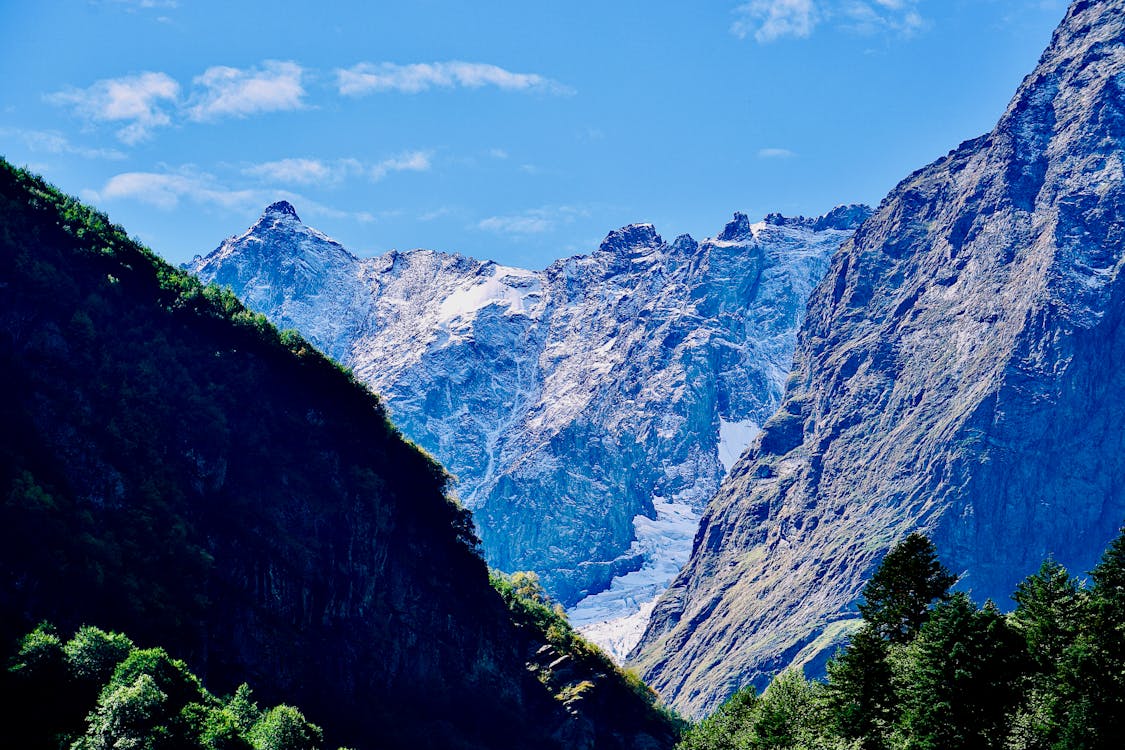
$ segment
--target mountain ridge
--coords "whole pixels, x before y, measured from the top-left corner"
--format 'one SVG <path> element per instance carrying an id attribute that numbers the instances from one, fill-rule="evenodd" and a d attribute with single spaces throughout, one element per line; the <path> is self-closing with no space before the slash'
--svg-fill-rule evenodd
<path id="1" fill-rule="evenodd" d="M 828 257 L 870 209 L 851 205 L 819 218 L 754 223 L 738 213 L 717 238 L 696 241 L 685 234 L 668 244 L 651 224 L 637 223 L 611 231 L 592 253 L 557 260 L 538 272 L 431 250 L 396 251 L 360 261 L 330 251 L 316 236 L 252 231 L 233 237 L 189 267 L 201 278 L 232 288 L 247 305 L 270 316 L 280 327 L 295 327 L 382 394 L 403 432 L 442 461 L 459 480 L 458 492 L 477 517 L 489 563 L 504 570 L 532 570 L 583 626 L 636 613 L 683 561 L 697 514 L 731 461 L 773 409 L 782 390 L 806 296 L 827 266 Z M 579 613 L 578 602 L 616 586 L 618 592 Z M 601 641 L 620 654 L 629 644 Z"/>
<path id="2" fill-rule="evenodd" d="M 1111 398 L 1121 387 L 1123 292 L 1121 270 L 1123 123 L 1121 80 L 1125 69 L 1125 5 L 1073 2 L 1036 70 L 1026 77 L 994 131 L 965 143 L 900 183 L 842 248 L 810 300 L 785 398 L 751 449 L 734 468 L 706 512 L 687 567 L 659 603 L 632 661 L 678 709 L 698 716 L 742 684 L 760 684 L 795 659 L 819 665 L 848 628 L 864 578 L 889 546 L 913 530 L 928 531 L 974 596 L 1003 599 L 1049 553 L 1074 570 L 1088 569 L 1125 516 L 1125 499 L 1113 488 L 1125 475 L 1120 449 L 1125 416 Z"/>

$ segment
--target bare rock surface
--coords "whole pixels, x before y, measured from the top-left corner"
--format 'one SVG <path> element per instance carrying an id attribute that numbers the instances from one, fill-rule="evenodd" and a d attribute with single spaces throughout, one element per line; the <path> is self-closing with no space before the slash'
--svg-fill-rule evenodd
<path id="1" fill-rule="evenodd" d="M 659 603 L 633 659 L 645 678 L 680 711 L 699 716 L 743 684 L 760 684 L 793 660 L 818 663 L 846 629 L 865 579 L 891 544 L 915 529 L 931 533 L 944 560 L 979 601 L 991 596 L 1003 607 L 1017 582 L 1050 554 L 1077 573 L 1086 572 L 1125 518 L 1125 277 L 1125 198 L 1122 161 L 1125 148 L 1125 1 L 1074 2 L 1035 71 L 1026 78 L 995 129 L 903 180 L 838 253 L 810 301 L 783 403 L 707 508 L 688 563 Z"/>

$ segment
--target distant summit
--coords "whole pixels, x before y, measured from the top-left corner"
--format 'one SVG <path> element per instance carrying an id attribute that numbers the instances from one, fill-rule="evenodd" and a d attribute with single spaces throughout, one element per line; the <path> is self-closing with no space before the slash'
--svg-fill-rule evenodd
<path id="1" fill-rule="evenodd" d="M 299 222 L 300 219 L 292 204 L 285 200 L 281 200 L 273 203 L 268 206 L 263 213 L 263 217 L 270 215 L 285 215 L 290 216 Z"/>

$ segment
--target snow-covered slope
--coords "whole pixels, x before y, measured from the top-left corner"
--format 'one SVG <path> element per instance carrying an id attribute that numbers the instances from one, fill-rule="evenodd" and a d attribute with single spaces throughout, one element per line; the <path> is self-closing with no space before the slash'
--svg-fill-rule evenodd
<path id="1" fill-rule="evenodd" d="M 505 570 L 535 570 L 553 596 L 571 609 L 572 620 L 621 655 L 636 641 L 646 618 L 640 608 L 663 590 L 689 555 L 700 512 L 730 466 L 777 406 L 783 390 L 808 295 L 824 273 L 831 255 L 870 212 L 865 207 L 843 207 L 820 219 L 787 219 L 775 214 L 754 225 L 739 213 L 717 238 L 697 242 L 685 235 L 666 244 L 651 225 L 637 224 L 613 231 L 593 253 L 557 261 L 543 271 L 530 271 L 435 251 L 394 252 L 361 261 L 299 220 L 291 205 L 274 203 L 251 229 L 189 265 L 201 278 L 231 287 L 249 306 L 302 333 L 383 395 L 400 430 L 436 456 L 457 478 L 457 491 L 474 512 L 490 564 Z"/>

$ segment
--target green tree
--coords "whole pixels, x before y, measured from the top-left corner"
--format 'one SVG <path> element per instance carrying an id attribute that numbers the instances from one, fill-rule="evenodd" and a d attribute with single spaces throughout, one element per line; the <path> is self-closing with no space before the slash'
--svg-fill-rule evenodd
<path id="1" fill-rule="evenodd" d="M 946 600 L 956 579 L 939 561 L 933 543 L 922 534 L 913 533 L 888 552 L 863 590 L 859 610 L 864 619 L 879 636 L 893 643 L 906 643 L 912 640 L 928 617 L 929 607 L 934 600 Z"/>
<path id="2" fill-rule="evenodd" d="M 749 734 L 752 728 L 760 699 L 753 687 L 749 686 L 737 691 L 710 715 L 686 732 L 677 746 L 677 750 L 742 750 L 749 747 Z"/>
<path id="3" fill-rule="evenodd" d="M 299 710 L 290 706 L 280 705 L 267 712 L 251 730 L 249 736 L 255 750 L 317 750 L 323 740 L 322 730 L 306 720 Z"/>
<path id="4" fill-rule="evenodd" d="M 1054 717 L 1061 726 L 1059 748 L 1063 750 L 1119 750 L 1125 731 L 1125 530 L 1109 546 L 1098 564 L 1090 573 L 1092 582 L 1084 625 L 1074 643 L 1067 648 L 1060 673 L 1058 701 L 1054 707 Z"/>
<path id="5" fill-rule="evenodd" d="M 896 733 L 899 744 L 906 750 L 979 750 L 1004 747 L 1009 717 L 1021 699 L 1020 684 L 1027 671 L 1026 652 L 1021 639 L 991 601 L 978 610 L 964 592 L 958 592 L 948 600 L 937 605 L 914 641 L 904 649 L 899 679 L 903 710 Z"/>
<path id="6" fill-rule="evenodd" d="M 94 627 L 84 626 L 78 630 L 71 640 L 66 643 L 64 650 L 67 662 L 71 675 L 81 681 L 102 685 L 110 679 L 119 663 L 125 660 L 134 648 L 132 641 L 122 634 L 106 632 Z"/>
<path id="7" fill-rule="evenodd" d="M 890 645 L 868 624 L 852 635 L 846 648 L 842 649 L 827 665 L 827 682 L 825 690 L 825 701 L 834 731 L 843 738 L 858 741 L 864 750 L 881 750 L 886 747 L 889 733 L 898 717 L 898 706 L 892 683 L 892 674 L 889 659 Z"/>
<path id="8" fill-rule="evenodd" d="M 167 725 L 168 713 L 168 697 L 158 686 L 153 677 L 147 674 L 139 674 L 134 681 L 128 684 L 119 684 L 104 693 L 90 719 L 89 728 L 85 737 L 74 745 L 75 750 L 159 750 L 172 746 L 173 734 Z"/>
<path id="9" fill-rule="evenodd" d="M 1019 584 L 1013 596 L 1017 606 L 1008 619 L 1011 625 L 1024 638 L 1033 671 L 1029 676 L 1022 705 L 1013 719 L 1010 745 L 1021 750 L 1047 750 L 1059 743 L 1066 712 L 1064 664 L 1068 653 L 1078 640 L 1088 608 L 1088 595 L 1062 565 L 1052 560 L 1046 560 L 1038 571 Z"/>
<path id="10" fill-rule="evenodd" d="M 817 699 L 815 688 L 806 680 L 800 670 L 795 668 L 787 670 L 776 677 L 764 692 L 757 708 L 750 747 L 756 750 L 786 750 L 790 748 L 809 748 L 815 746 L 823 731 L 823 724 L 820 720 L 820 703 Z"/>

